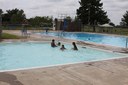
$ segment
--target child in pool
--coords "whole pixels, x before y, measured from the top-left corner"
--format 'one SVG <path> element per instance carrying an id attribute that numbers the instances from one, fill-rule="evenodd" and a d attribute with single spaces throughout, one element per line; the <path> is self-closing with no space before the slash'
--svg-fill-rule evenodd
<path id="1" fill-rule="evenodd" d="M 74 50 L 78 50 L 78 49 L 74 41 L 72 44 L 73 46 L 72 50 L 73 49 Z"/>
<path id="2" fill-rule="evenodd" d="M 63 51 L 66 49 L 64 45 L 61 45 L 63 46 L 59 49 Z"/>

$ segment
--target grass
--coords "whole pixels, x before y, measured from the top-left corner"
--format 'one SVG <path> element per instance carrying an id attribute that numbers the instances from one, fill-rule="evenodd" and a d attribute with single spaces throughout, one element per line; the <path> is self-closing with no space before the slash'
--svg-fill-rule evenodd
<path id="1" fill-rule="evenodd" d="M 14 35 L 6 33 L 3 33 L 2 35 L 2 39 L 20 39 L 22 37 Z"/>
<path id="2" fill-rule="evenodd" d="M 93 33 L 102 33 L 111 34 L 124 35 L 128 36 L 128 28 L 102 28 L 96 27 L 96 32 Z M 91 27 L 84 27 L 83 30 L 85 32 L 93 32 L 93 28 Z"/>

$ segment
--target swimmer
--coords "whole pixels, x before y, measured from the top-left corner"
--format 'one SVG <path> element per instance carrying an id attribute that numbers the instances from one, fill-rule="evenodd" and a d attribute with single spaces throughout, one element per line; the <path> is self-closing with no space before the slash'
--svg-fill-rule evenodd
<path id="1" fill-rule="evenodd" d="M 59 41 L 57 45 L 60 46 L 61 44 Z"/>
<path id="2" fill-rule="evenodd" d="M 51 47 L 57 47 L 55 44 L 55 40 L 53 39 L 51 43 Z"/>
<path id="3" fill-rule="evenodd" d="M 61 45 L 63 46 L 59 49 L 61 50 L 62 50 L 62 51 L 66 49 L 64 45 Z"/>
<path id="4" fill-rule="evenodd" d="M 78 49 L 74 41 L 72 44 L 73 46 L 72 50 L 73 49 L 74 50 L 78 50 Z"/>

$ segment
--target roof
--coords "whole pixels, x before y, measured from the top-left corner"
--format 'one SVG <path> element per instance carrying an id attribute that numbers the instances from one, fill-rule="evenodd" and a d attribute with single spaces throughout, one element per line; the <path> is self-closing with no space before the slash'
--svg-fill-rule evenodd
<path id="1" fill-rule="evenodd" d="M 104 24 L 102 25 L 98 25 L 101 27 L 111 27 L 109 28 L 114 27 L 108 24 Z"/>

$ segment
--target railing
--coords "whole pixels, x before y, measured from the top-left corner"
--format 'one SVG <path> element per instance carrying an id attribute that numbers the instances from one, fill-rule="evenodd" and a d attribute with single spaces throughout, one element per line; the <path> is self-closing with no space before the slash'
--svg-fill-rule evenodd
<path id="1" fill-rule="evenodd" d="M 126 49 L 128 46 L 128 38 L 126 38 Z"/>
<path id="2" fill-rule="evenodd" d="M 64 31 L 58 31 L 58 41 L 60 41 L 63 37 Z"/>

